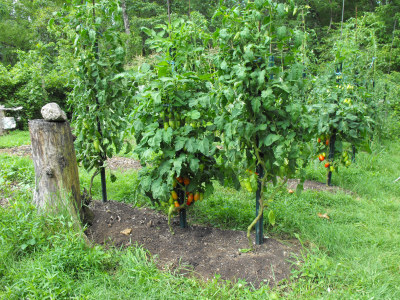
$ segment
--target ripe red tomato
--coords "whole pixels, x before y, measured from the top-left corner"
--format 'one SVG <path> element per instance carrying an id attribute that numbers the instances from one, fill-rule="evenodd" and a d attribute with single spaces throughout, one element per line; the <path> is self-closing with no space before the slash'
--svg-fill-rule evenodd
<path id="1" fill-rule="evenodd" d="M 184 186 L 185 185 L 189 185 L 190 183 L 190 179 L 186 177 L 183 179 Z"/>
<path id="2" fill-rule="evenodd" d="M 178 202 L 179 201 L 174 201 L 174 205 L 175 207 L 179 207 L 180 206 Z"/>
<path id="3" fill-rule="evenodd" d="M 329 139 L 326 140 L 326 144 L 328 147 L 329 143 Z"/>
<path id="4" fill-rule="evenodd" d="M 325 164 L 325 168 L 328 168 L 330 165 L 330 163 L 328 162 L 326 163 Z"/>
<path id="5" fill-rule="evenodd" d="M 317 142 L 318 140 L 318 143 L 321 143 L 321 138 L 318 138 Z"/>
<path id="6" fill-rule="evenodd" d="M 188 196 L 188 202 L 191 202 L 189 203 L 193 202 L 194 197 L 193 193 L 190 193 Z"/>
<path id="7" fill-rule="evenodd" d="M 318 158 L 319 158 L 320 162 L 321 161 L 325 160 L 325 155 L 324 157 L 321 153 Z"/>
<path id="8" fill-rule="evenodd" d="M 183 178 L 181 177 L 177 177 L 176 179 L 179 183 L 183 183 Z"/>

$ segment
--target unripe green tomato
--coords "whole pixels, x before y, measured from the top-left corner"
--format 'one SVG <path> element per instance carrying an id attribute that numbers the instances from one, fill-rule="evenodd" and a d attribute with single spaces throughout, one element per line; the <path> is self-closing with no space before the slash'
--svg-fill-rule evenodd
<path id="1" fill-rule="evenodd" d="M 174 120 L 170 119 L 169 121 L 169 125 L 173 130 L 175 128 L 175 124 Z"/>
<path id="2" fill-rule="evenodd" d="M 99 151 L 100 150 L 99 145 L 100 147 L 100 143 L 99 140 L 95 139 L 97 140 L 94 140 L 93 144 L 96 151 Z"/>
<path id="3" fill-rule="evenodd" d="M 166 131 L 169 127 L 169 126 L 168 122 L 164 122 L 164 128 Z"/>
<path id="4" fill-rule="evenodd" d="M 204 194 L 202 193 L 200 193 L 200 196 L 199 201 L 202 201 L 204 198 Z"/>
<path id="5" fill-rule="evenodd" d="M 249 192 L 253 192 L 252 186 L 251 183 L 248 178 L 246 179 L 245 179 L 244 183 L 245 187 Z"/>

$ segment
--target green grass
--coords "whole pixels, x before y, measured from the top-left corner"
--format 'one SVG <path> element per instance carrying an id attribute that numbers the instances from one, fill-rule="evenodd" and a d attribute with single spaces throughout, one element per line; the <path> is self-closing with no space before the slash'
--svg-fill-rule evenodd
<path id="1" fill-rule="evenodd" d="M 0 149 L 3 148 L 9 148 L 24 145 L 29 145 L 30 143 L 30 136 L 28 131 L 24 131 L 14 130 L 16 131 L 11 131 L 7 134 L 6 135 L 0 136 Z"/>
<path id="2" fill-rule="evenodd" d="M 239 285 L 224 284 L 218 281 L 206 283 L 159 271 L 144 249 L 134 247 L 124 250 L 113 249 L 106 251 L 101 247 L 88 248 L 81 237 L 70 228 L 65 218 L 44 218 L 37 215 L 29 203 L 32 195 L 33 179 L 33 165 L 29 159 L 0 155 L 0 195 L 15 199 L 12 206 L 7 209 L 0 209 L 0 299 L 42 298 L 127 299 L 173 299 L 177 298 L 190 299 L 197 298 L 210 299 L 265 299 L 279 297 L 290 299 L 400 299 L 400 182 L 393 183 L 400 175 L 400 144 L 393 142 L 384 142 L 373 145 L 373 154 L 358 153 L 356 164 L 333 175 L 333 183 L 351 192 L 351 194 L 340 192 L 334 194 L 327 192 L 305 191 L 299 196 L 282 191 L 270 205 L 277 215 L 276 226 L 265 224 L 266 236 L 298 238 L 304 244 L 304 250 L 291 278 L 272 291 L 265 287 L 258 291 Z M 190 223 L 200 223 L 216 227 L 245 230 L 254 216 L 254 195 L 215 184 L 215 193 L 203 202 L 198 202 L 188 213 Z M 139 180 L 135 171 L 123 173 L 116 172 L 118 180 L 112 184 L 108 177 L 108 195 L 110 199 L 141 205 L 145 205 L 144 198 L 134 192 Z M 311 163 L 307 169 L 307 178 L 325 182 L 325 168 L 318 163 Z M 81 187 L 88 187 L 91 175 L 80 169 Z M 100 180 L 98 176 L 94 181 L 93 194 L 96 199 L 101 199 Z M 330 220 L 318 218 L 318 213 L 328 213 Z M 11 182 L 20 182 L 20 189 L 15 191 Z"/>
<path id="3" fill-rule="evenodd" d="M 113 183 L 110 179 L 111 172 L 108 169 L 106 172 L 107 188 L 107 193 L 108 199 L 138 205 L 143 205 L 146 203 L 144 198 L 136 193 L 136 188 L 138 184 L 138 176 L 136 171 L 125 171 L 127 172 L 113 171 L 112 173 L 117 176 L 117 180 Z M 94 199 L 101 200 L 102 198 L 100 175 L 98 175 L 93 179 L 92 196 Z M 91 177 L 94 171 L 89 173 L 82 168 L 79 173 L 80 173 L 80 182 L 81 188 L 85 187 L 89 190 Z"/>

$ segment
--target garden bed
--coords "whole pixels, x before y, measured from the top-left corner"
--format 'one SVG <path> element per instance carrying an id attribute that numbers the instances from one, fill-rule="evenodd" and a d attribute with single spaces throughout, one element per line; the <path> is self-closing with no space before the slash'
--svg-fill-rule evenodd
<path id="1" fill-rule="evenodd" d="M 223 230 L 204 226 L 192 225 L 186 229 L 180 229 L 178 219 L 173 220 L 174 236 L 169 230 L 166 216 L 147 208 L 135 208 L 123 203 L 111 201 L 105 203 L 96 201 L 90 205 L 94 215 L 93 225 L 87 229 L 86 234 L 94 243 L 103 244 L 107 246 L 124 247 L 139 245 L 148 250 L 150 255 L 154 258 L 157 264 L 161 269 L 173 271 L 190 276 L 195 276 L 208 281 L 218 274 L 221 279 L 234 281 L 241 279 L 258 288 L 262 284 L 276 285 L 282 280 L 289 277 L 294 264 L 298 262 L 296 256 L 300 255 L 301 246 L 297 240 L 281 241 L 266 237 L 264 244 L 255 247 L 255 252 L 242 253 L 240 249 L 248 248 L 248 240 L 244 231 Z"/>

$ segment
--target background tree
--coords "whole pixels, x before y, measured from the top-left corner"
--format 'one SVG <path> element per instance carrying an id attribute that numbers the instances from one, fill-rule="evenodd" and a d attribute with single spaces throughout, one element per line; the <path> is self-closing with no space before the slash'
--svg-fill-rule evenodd
<path id="1" fill-rule="evenodd" d="M 61 8 L 64 2 L 59 0 L 52 1 L 26 0 L 21 0 L 17 1 L 11 0 L 3 0 L 0 4 L 0 61 L 6 65 L 10 64 L 12 65 L 16 63 L 17 57 L 15 50 L 21 50 L 26 51 L 35 47 L 38 42 L 46 44 L 55 40 L 47 30 L 47 24 L 53 13 Z"/>

